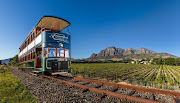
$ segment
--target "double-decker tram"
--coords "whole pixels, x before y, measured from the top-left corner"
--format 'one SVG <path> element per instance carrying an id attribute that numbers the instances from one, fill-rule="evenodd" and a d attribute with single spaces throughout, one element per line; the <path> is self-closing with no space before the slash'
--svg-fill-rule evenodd
<path id="1" fill-rule="evenodd" d="M 52 16 L 43 16 L 37 24 L 32 30 L 29 34 L 28 36 L 19 48 L 20 52 L 18 56 L 19 60 L 19 66 L 21 69 L 25 69 L 39 71 L 43 73 L 50 73 L 57 72 L 65 70 L 67 70 L 69 65 L 70 65 L 71 61 L 70 56 L 71 58 L 71 51 L 70 53 L 71 44 L 69 28 L 70 23 L 64 19 Z"/>

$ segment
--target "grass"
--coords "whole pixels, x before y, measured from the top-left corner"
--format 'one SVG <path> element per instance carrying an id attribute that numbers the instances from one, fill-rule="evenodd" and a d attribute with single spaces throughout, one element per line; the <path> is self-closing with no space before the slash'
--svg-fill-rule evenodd
<path id="1" fill-rule="evenodd" d="M 36 99 L 29 93 L 28 92 L 22 83 L 14 76 L 10 73 L 6 67 L 0 67 L 0 103 L 37 103 Z"/>

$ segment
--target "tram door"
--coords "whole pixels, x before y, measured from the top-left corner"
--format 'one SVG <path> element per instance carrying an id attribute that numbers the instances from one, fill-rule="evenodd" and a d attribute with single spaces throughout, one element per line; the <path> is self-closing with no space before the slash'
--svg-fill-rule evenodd
<path id="1" fill-rule="evenodd" d="M 36 51 L 37 57 L 36 64 L 36 68 L 42 68 L 41 64 L 42 58 L 42 48 L 37 48 Z"/>

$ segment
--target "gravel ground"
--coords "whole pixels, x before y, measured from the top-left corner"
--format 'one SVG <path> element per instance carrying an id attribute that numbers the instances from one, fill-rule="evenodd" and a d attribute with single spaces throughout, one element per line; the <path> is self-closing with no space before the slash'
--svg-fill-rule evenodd
<path id="1" fill-rule="evenodd" d="M 173 100 L 174 99 L 170 96 L 161 94 L 154 94 L 155 98 L 156 102 L 157 101 L 168 103 L 174 103 Z M 152 96 L 153 94 L 148 92 L 141 92 L 137 91 L 139 92 L 136 91 L 132 96 L 139 97 L 146 99 L 153 99 Z"/>
<path id="2" fill-rule="evenodd" d="M 22 71 L 15 69 L 10 69 L 9 67 L 9 69 L 13 75 L 15 75 L 25 86 L 30 93 L 36 97 L 39 102 L 40 103 L 120 103 L 121 101 L 121 99 L 108 96 L 100 100 L 95 97 L 99 94 L 92 92 L 87 91 L 89 92 L 80 93 L 81 89 L 81 88 L 76 87 L 68 85 L 67 85 L 64 83 L 57 81 L 44 78 L 38 76 L 34 76 L 30 74 L 22 72 Z M 127 101 L 129 103 L 133 103 L 135 102 Z"/>
<path id="3" fill-rule="evenodd" d="M 156 102 L 157 101 L 167 103 L 174 103 L 173 100 L 174 99 L 170 96 L 161 94 L 154 94 Z M 146 99 L 152 99 L 150 100 L 154 99 L 152 97 L 152 93 L 146 92 L 134 91 L 136 92 L 132 95 L 130 96 L 138 97 Z M 116 90 L 116 94 L 117 93 L 128 95 L 130 94 L 132 90 L 130 89 L 122 88 L 118 88 L 118 90 Z M 112 86 L 108 86 L 104 85 L 99 88 L 105 90 L 110 91 L 112 90 L 116 87 Z"/>
<path id="4" fill-rule="evenodd" d="M 155 94 L 155 100 L 167 103 L 174 103 L 173 100 L 174 99 L 170 96 L 161 94 Z"/>
<path id="5" fill-rule="evenodd" d="M 154 99 L 152 97 L 153 93 L 145 92 L 141 92 L 137 91 L 139 92 L 136 91 L 132 96 L 139 97 L 146 99 Z"/>
<path id="6" fill-rule="evenodd" d="M 108 90 L 106 91 L 111 91 L 116 88 L 113 86 L 108 86 L 104 85 L 99 88 L 99 89 Z"/>
<path id="7" fill-rule="evenodd" d="M 132 90 L 131 89 L 121 88 L 117 88 L 119 89 L 115 92 L 122 94 L 129 95 Z"/>
<path id="8" fill-rule="evenodd" d="M 91 82 L 89 84 L 85 84 L 86 86 L 93 87 L 97 87 L 102 85 L 95 83 Z"/>
<path id="9" fill-rule="evenodd" d="M 87 84 L 89 84 L 89 82 L 83 81 L 78 81 L 80 82 L 75 82 L 82 85 Z"/>

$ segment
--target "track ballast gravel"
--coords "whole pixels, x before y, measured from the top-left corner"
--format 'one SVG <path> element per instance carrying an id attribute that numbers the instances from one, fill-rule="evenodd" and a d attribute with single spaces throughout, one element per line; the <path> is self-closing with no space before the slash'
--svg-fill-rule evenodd
<path id="1" fill-rule="evenodd" d="M 61 82 L 44 78 L 39 76 L 34 76 L 28 73 L 26 73 L 14 68 L 8 68 L 11 72 L 14 75 L 20 80 L 31 94 L 36 97 L 39 102 L 40 103 L 111 103 L 120 103 L 122 100 L 120 98 L 116 98 L 108 96 L 102 99 L 101 100 L 96 98 L 99 94 L 98 94 L 94 92 L 87 92 L 81 93 L 79 92 L 83 89 L 77 87 L 71 86 Z M 126 102 L 130 103 L 134 103 L 135 102 L 129 101 Z"/>

